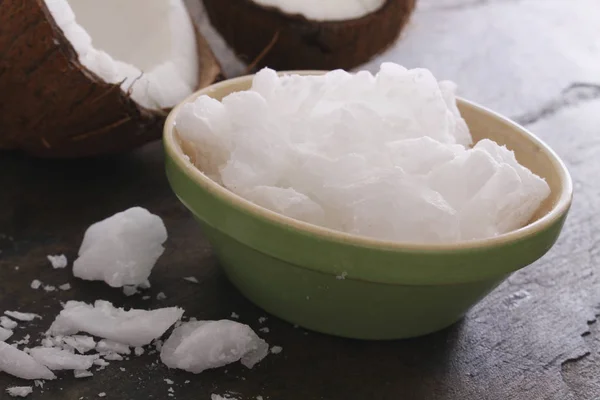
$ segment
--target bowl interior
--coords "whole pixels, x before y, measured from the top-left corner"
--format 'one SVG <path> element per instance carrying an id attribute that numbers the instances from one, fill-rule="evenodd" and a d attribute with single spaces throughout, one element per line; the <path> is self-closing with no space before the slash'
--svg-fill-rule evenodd
<path id="1" fill-rule="evenodd" d="M 560 205 L 568 207 L 572 191 L 570 178 L 565 167 L 554 152 L 536 137 L 517 124 L 493 112 L 468 101 L 458 98 L 458 106 L 471 131 L 474 142 L 487 138 L 507 147 L 514 152 L 518 161 L 533 172 L 546 180 L 551 189 L 551 193 L 534 215 L 529 224 L 530 225 L 548 215 Z M 219 100 L 233 92 L 247 90 L 251 87 L 253 76 L 244 76 L 221 82 L 206 88 L 194 94 L 184 101 L 184 103 L 193 101 L 201 95 L 207 95 Z M 179 139 L 174 128 L 174 138 L 179 152 L 188 156 L 191 162 L 197 165 L 202 165 L 202 160 L 195 160 L 195 151 L 188 147 L 186 142 Z M 294 73 L 303 75 L 322 74 L 322 71 L 291 71 L 284 74 Z M 167 126 L 173 125 L 178 107 L 171 112 L 171 117 L 167 122 Z"/>
<path id="2" fill-rule="evenodd" d="M 535 137 L 516 124 L 501 118 L 487 110 L 479 108 L 465 100 L 459 99 L 458 106 L 471 131 L 472 136 L 475 143 L 483 139 L 490 139 L 502 145 L 513 151 L 519 163 L 546 180 L 551 190 L 549 197 L 544 201 L 532 218 L 529 223 L 530 224 L 549 214 L 559 203 L 561 198 L 570 191 L 568 176 L 564 175 L 564 166 L 550 149 Z"/>

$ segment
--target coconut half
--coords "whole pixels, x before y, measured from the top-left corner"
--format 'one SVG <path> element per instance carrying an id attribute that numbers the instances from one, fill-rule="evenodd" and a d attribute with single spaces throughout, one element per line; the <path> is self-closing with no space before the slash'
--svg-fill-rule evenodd
<path id="1" fill-rule="evenodd" d="M 236 53 L 253 67 L 267 66 L 281 70 L 304 69 L 350 69 L 362 64 L 385 49 L 394 42 L 407 22 L 414 9 L 416 0 L 203 0 L 208 15 L 212 24 Z"/>
<path id="2" fill-rule="evenodd" d="M 110 153 L 127 150 L 160 137 L 163 123 L 168 110 L 196 90 L 213 82 L 220 73 L 220 66 L 203 37 L 198 34 L 182 0 L 23 0 L 0 2 L 0 147 L 22 149 L 34 155 L 58 157 L 77 157 Z"/>

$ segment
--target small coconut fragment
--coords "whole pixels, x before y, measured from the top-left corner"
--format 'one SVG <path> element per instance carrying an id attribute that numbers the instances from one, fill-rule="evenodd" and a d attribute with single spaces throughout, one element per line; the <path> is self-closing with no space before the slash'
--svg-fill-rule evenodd
<path id="1" fill-rule="evenodd" d="M 74 370 L 74 377 L 78 379 L 82 378 L 91 377 L 93 376 L 93 373 L 87 370 Z"/>
<path id="2" fill-rule="evenodd" d="M 110 361 L 121 361 L 124 359 L 122 355 L 117 353 L 111 352 L 110 352 L 103 355 L 104 359 Z"/>
<path id="3" fill-rule="evenodd" d="M 60 285 L 58 288 L 63 291 L 67 291 L 71 289 L 71 287 L 70 283 L 67 283 Z"/>
<path id="4" fill-rule="evenodd" d="M 109 301 L 97 300 L 93 306 L 83 302 L 73 301 L 67 302 L 62 310 L 50 327 L 49 333 L 56 335 L 67 335 L 84 332 L 120 343 L 132 346 L 142 346 L 148 344 L 153 340 L 159 337 L 177 321 L 182 317 L 184 310 L 177 307 L 173 307 L 150 310 L 131 309 L 127 311 L 121 308 L 115 308 Z"/>
<path id="5" fill-rule="evenodd" d="M 98 368 L 98 370 L 102 370 L 106 368 L 110 363 L 101 358 L 99 358 L 94 361 L 94 365 L 100 366 Z"/>
<path id="6" fill-rule="evenodd" d="M 16 346 L 21 345 L 25 345 L 29 344 L 29 343 L 31 336 L 28 334 L 27 334 L 20 340 L 13 342 L 13 345 Z"/>
<path id="7" fill-rule="evenodd" d="M 24 379 L 29 379 L 33 380 L 38 379 L 42 379 L 51 380 L 56 378 L 54 374 L 45 366 L 39 363 L 28 354 L 0 340 L 0 371 L 3 371 L 11 375 Z"/>
<path id="8" fill-rule="evenodd" d="M 49 260 L 51 264 L 54 269 L 61 269 L 67 267 L 68 263 L 68 261 L 65 255 L 61 254 L 62 255 L 47 255 L 47 259 Z"/>
<path id="9" fill-rule="evenodd" d="M 54 337 L 48 336 L 44 338 L 43 338 L 41 342 L 41 345 L 44 347 L 60 347 L 62 344 L 62 342 L 58 343 L 58 342 Z"/>
<path id="10" fill-rule="evenodd" d="M 138 293 L 137 286 L 131 285 L 125 285 L 127 286 L 123 286 L 123 294 L 128 297 L 129 297 Z"/>
<path id="11" fill-rule="evenodd" d="M 26 313 L 15 311 L 6 311 L 3 313 L 10 317 L 20 321 L 24 321 L 26 322 L 34 320 L 36 318 L 41 318 L 41 316 L 37 314 L 31 313 Z"/>
<path id="12" fill-rule="evenodd" d="M 216 394 L 211 394 L 211 400 L 236 400 L 238 399 L 233 397 L 227 396 L 223 396 Z"/>
<path id="13" fill-rule="evenodd" d="M 93 363 L 99 357 L 96 355 L 91 355 L 87 356 L 74 354 L 68 351 L 55 348 L 39 347 L 29 349 L 29 353 L 36 361 L 52 370 L 86 370 L 92 367 Z"/>
<path id="14" fill-rule="evenodd" d="M 159 138 L 168 110 L 197 89 L 213 82 L 220 73 L 220 67 L 204 38 L 197 33 L 182 0 L 105 0 L 99 8 L 95 2 L 82 0 L 25 0 L 0 3 L 0 38 L 16 38 L 20 40 L 0 40 L 0 54 L 4 55 L 0 85 L 3 94 L 0 98 L 0 148 L 18 148 L 32 154 L 47 157 L 80 157 L 125 151 Z"/>
<path id="15" fill-rule="evenodd" d="M 33 388 L 30 386 L 17 386 L 13 387 L 10 387 L 6 389 L 6 391 L 10 396 L 15 397 L 26 397 L 33 392 Z"/>
<path id="16" fill-rule="evenodd" d="M 130 347 L 124 344 L 104 339 L 99 341 L 96 347 L 96 351 L 100 353 L 111 352 L 122 354 L 130 354 L 131 352 Z"/>
<path id="17" fill-rule="evenodd" d="M 0 316 L 0 326 L 6 329 L 10 329 L 11 330 L 17 327 L 18 323 L 9 318 L 5 316 Z"/>
<path id="18" fill-rule="evenodd" d="M 39 280 L 35 279 L 31 282 L 30 287 L 35 290 L 39 289 L 42 284 L 43 283 Z"/>
<path id="19" fill-rule="evenodd" d="M 96 348 L 96 343 L 94 339 L 90 336 L 82 335 L 74 335 L 72 336 L 67 336 L 62 339 L 64 344 L 75 350 L 81 354 L 85 353 L 92 350 Z"/>
<path id="20" fill-rule="evenodd" d="M 254 66 L 268 66 L 279 70 L 316 69 L 328 70 L 340 68 L 349 69 L 364 63 L 393 43 L 407 22 L 415 6 L 416 0 L 343 0 L 339 1 L 303 0 L 203 0 L 210 21 L 236 53 Z"/>
<path id="21" fill-rule="evenodd" d="M 0 327 L 0 341 L 5 341 L 13 335 L 13 331 L 11 330 Z"/>
<path id="22" fill-rule="evenodd" d="M 217 368 L 239 360 L 244 366 L 251 368 L 268 354 L 268 344 L 257 336 L 249 326 L 234 321 L 224 320 L 218 321 L 200 321 L 188 322 L 175 329 L 169 338 L 164 344 L 161 351 L 161 361 L 170 368 L 179 368 L 195 373 L 200 373 L 207 369 Z"/>
<path id="23" fill-rule="evenodd" d="M 160 217 L 152 214 L 147 210 L 141 207 L 133 207 L 124 211 L 91 225 L 86 231 L 79 252 L 79 256 L 73 264 L 73 272 L 76 277 L 87 280 L 103 280 L 112 287 L 122 287 L 126 285 L 138 285 L 146 283 L 157 260 L 162 254 L 164 250 L 163 244 L 167 238 L 167 231 Z"/>

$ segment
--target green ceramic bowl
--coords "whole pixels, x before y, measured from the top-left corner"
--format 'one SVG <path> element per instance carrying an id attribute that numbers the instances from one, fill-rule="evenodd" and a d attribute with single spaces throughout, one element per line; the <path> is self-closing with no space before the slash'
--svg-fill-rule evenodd
<path id="1" fill-rule="evenodd" d="M 513 272 L 530 264 L 544 255 L 554 244 L 564 223 L 572 198 L 572 184 L 568 171 L 554 152 L 534 135 L 516 124 L 484 108 L 464 100 L 459 100 L 459 107 L 471 130 L 475 140 L 489 138 L 514 150 L 519 161 L 548 182 L 552 193 L 528 226 L 494 238 L 447 245 L 410 244 L 369 239 L 310 225 L 272 212 L 243 199 L 208 178 L 196 168 L 185 154 L 185 145 L 179 139 L 173 123 L 182 105 L 175 108 L 167 119 L 164 131 L 167 175 L 174 192 L 199 221 L 229 279 L 248 299 L 271 314 L 308 329 L 339 336 L 364 339 L 393 339 L 413 337 L 436 331 L 455 323 L 473 306 Z M 220 99 L 231 92 L 248 89 L 251 85 L 252 75 L 216 83 L 192 95 L 184 103 L 204 94 Z"/>

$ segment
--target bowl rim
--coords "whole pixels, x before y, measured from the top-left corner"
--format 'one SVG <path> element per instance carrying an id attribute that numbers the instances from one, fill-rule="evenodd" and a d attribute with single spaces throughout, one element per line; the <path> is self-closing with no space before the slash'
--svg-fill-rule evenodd
<path id="1" fill-rule="evenodd" d="M 458 97 L 457 102 L 467 105 L 490 118 L 498 119 L 518 131 L 547 154 L 558 176 L 562 190 L 550 211 L 530 224 L 515 230 L 493 237 L 448 243 L 434 243 L 402 242 L 372 238 L 339 231 L 294 219 L 262 207 L 238 195 L 211 179 L 198 169 L 186 156 L 175 137 L 175 119 L 183 106 L 193 101 L 202 95 L 210 95 L 224 87 L 252 80 L 255 74 L 250 74 L 218 82 L 193 93 L 172 109 L 165 122 L 163 132 L 163 140 L 166 156 L 171 158 L 180 169 L 195 183 L 229 206 L 256 217 L 264 219 L 282 228 L 292 229 L 321 239 L 354 246 L 387 251 L 436 253 L 454 251 L 468 251 L 501 246 L 520 241 L 548 229 L 561 219 L 568 211 L 571 205 L 573 196 L 573 183 L 567 168 L 558 155 L 545 143 L 529 130 L 508 118 L 474 102 Z M 296 71 L 279 71 L 280 75 L 296 74 L 305 75 L 321 74 L 327 71 L 313 70 L 300 70 Z"/>

